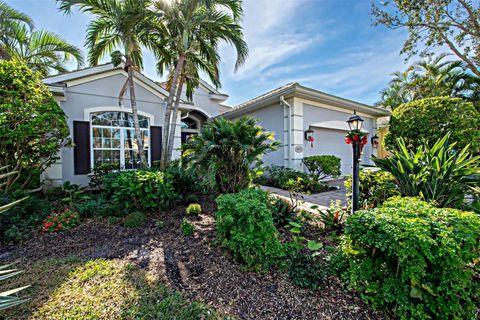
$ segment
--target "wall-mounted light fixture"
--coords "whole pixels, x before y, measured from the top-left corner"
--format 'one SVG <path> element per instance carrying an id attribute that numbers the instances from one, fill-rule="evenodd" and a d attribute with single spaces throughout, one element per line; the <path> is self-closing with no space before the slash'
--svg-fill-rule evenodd
<path id="1" fill-rule="evenodd" d="M 371 138 L 371 143 L 373 148 L 378 148 L 379 144 L 379 138 L 376 134 L 372 137 Z"/>
<path id="2" fill-rule="evenodd" d="M 311 145 L 311 147 L 313 147 L 314 137 L 313 138 L 314 131 L 310 129 L 309 129 L 307 130 L 306 130 L 304 134 L 305 136 L 305 140 L 309 141 Z"/>

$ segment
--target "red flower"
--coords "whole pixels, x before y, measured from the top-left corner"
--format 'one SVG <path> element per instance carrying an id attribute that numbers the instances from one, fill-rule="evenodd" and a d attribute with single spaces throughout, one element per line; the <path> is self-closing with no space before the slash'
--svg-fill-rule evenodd
<path id="1" fill-rule="evenodd" d="M 358 135 L 354 135 L 353 138 L 354 141 L 357 142 L 359 141 L 359 136 Z"/>
<path id="2" fill-rule="evenodd" d="M 365 145 L 367 144 L 367 136 L 363 136 L 362 139 L 362 144 Z"/>
<path id="3" fill-rule="evenodd" d="M 345 138 L 345 143 L 348 144 L 352 144 L 352 142 L 353 142 L 351 137 L 347 136 Z"/>

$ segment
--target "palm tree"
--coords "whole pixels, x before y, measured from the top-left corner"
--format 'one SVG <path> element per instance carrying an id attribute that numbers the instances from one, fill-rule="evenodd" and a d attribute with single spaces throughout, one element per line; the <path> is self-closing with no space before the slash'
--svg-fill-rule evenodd
<path id="1" fill-rule="evenodd" d="M 188 80 L 187 89 L 191 89 L 194 82 L 198 86 L 198 70 L 206 72 L 215 86 L 219 87 L 218 65 L 220 61 L 218 50 L 219 43 L 224 41 L 234 46 L 237 52 L 236 69 L 243 64 L 248 54 L 248 49 L 243 37 L 242 29 L 238 22 L 242 15 L 242 2 L 237 0 L 174 0 L 170 3 L 162 1 L 155 2 L 155 11 L 162 16 L 163 32 L 167 32 L 166 41 L 156 48 L 160 48 L 156 55 L 159 61 L 157 67 L 162 75 L 164 70 L 169 70 L 170 74 L 168 84 L 169 94 L 165 119 L 163 137 L 164 152 L 162 154 L 162 166 L 165 167 L 171 159 L 173 149 L 174 131 L 179 101 L 184 82 Z"/>
<path id="2" fill-rule="evenodd" d="M 155 21 L 156 17 L 149 9 L 151 5 L 151 0 L 57 0 L 60 4 L 60 9 L 67 13 L 71 12 L 72 7 L 77 6 L 81 12 L 95 15 L 96 19 L 91 21 L 87 27 L 86 46 L 89 50 L 88 58 L 90 65 L 97 65 L 105 55 L 114 53 L 118 48 L 122 48 L 122 55 L 125 60 L 125 69 L 128 75 L 127 81 L 124 86 L 128 84 L 136 138 L 138 146 L 138 156 L 142 166 L 146 166 L 147 162 L 144 153 L 143 142 L 139 125 L 138 112 L 135 93 L 133 76 L 135 71 L 140 71 L 143 67 L 143 60 L 142 45 L 151 48 L 150 38 L 146 36 L 149 29 L 149 25 Z M 125 90 L 122 88 L 120 92 L 120 101 Z"/>
<path id="3" fill-rule="evenodd" d="M 380 92 L 381 100 L 378 104 L 393 109 L 404 103 L 429 97 L 441 96 L 460 97 L 474 102 L 478 100 L 480 83 L 480 79 L 474 75 L 468 72 L 466 67 L 462 61 L 456 61 L 444 60 L 449 54 L 441 54 L 436 57 L 417 62 L 407 68 L 406 72 L 398 72 L 393 73 L 393 77 L 388 87 Z"/>
<path id="4" fill-rule="evenodd" d="M 4 2 L 0 1 L 0 59 L 5 59 L 7 58 L 2 44 L 6 36 L 9 35 L 12 25 L 19 23 L 28 25 L 32 29 L 34 25 L 32 18 L 27 15 L 11 7 Z"/>
<path id="5" fill-rule="evenodd" d="M 30 68 L 41 73 L 44 77 L 50 74 L 54 71 L 61 73 L 67 71 L 66 67 L 66 63 L 72 60 L 77 61 L 77 67 L 83 66 L 83 56 L 79 48 L 70 44 L 57 34 L 44 30 L 35 30 L 22 23 L 16 22 L 10 24 L 8 33 L 4 35 L 0 41 L 3 49 L 4 57 L 9 60 L 24 62 Z"/>

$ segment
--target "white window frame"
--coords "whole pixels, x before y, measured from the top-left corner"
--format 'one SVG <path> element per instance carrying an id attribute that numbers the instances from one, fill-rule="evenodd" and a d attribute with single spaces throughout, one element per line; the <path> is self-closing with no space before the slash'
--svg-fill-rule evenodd
<path id="1" fill-rule="evenodd" d="M 93 128 L 118 128 L 120 131 L 120 164 L 122 171 L 125 165 L 124 129 L 134 129 L 130 127 L 121 127 L 98 125 L 92 125 L 92 114 L 98 112 L 119 112 L 132 113 L 131 109 L 123 107 L 113 106 L 107 106 L 105 107 L 99 107 L 89 108 L 84 110 L 84 120 L 89 122 L 90 126 L 90 162 L 91 168 L 94 168 L 94 151 Z M 151 132 L 150 128 L 154 123 L 154 116 L 148 113 L 147 113 L 138 110 L 138 114 L 144 116 L 148 118 L 148 125 L 146 129 L 140 129 L 148 132 L 148 165 L 151 166 Z M 97 150 L 102 150 L 102 148 L 94 148 Z M 104 150 L 111 150 L 114 148 L 108 148 Z M 130 170 L 136 170 L 134 169 L 127 169 Z"/>

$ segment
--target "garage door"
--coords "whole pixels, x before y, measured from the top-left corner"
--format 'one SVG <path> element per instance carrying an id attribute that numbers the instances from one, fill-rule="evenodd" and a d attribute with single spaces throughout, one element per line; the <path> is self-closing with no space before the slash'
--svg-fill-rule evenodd
<path id="1" fill-rule="evenodd" d="M 333 155 L 339 157 L 341 160 L 341 177 L 352 173 L 352 146 L 345 144 L 344 139 L 346 132 L 340 130 L 336 130 L 319 128 L 313 128 L 314 132 L 314 140 L 315 138 L 313 149 L 310 145 L 310 143 L 307 144 L 304 151 L 304 156 L 317 155 Z"/>

